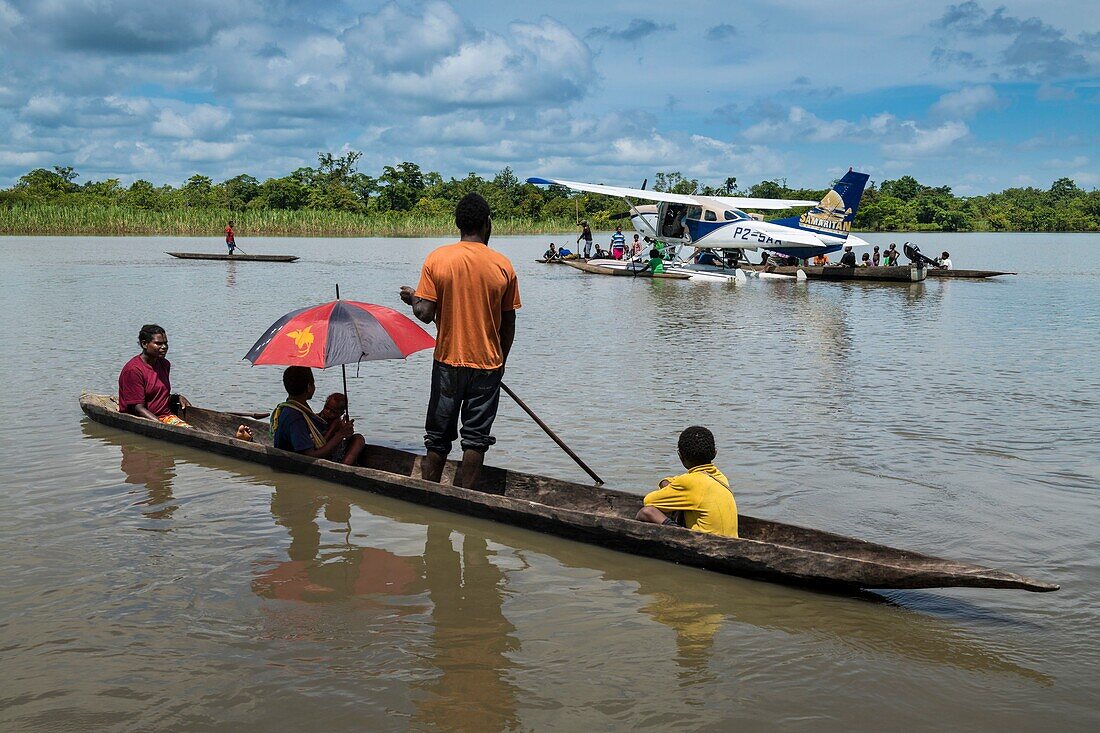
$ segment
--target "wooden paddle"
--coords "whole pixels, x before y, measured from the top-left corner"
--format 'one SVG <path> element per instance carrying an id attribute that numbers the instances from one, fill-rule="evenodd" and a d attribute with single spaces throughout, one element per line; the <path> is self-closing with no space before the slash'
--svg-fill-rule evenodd
<path id="1" fill-rule="evenodd" d="M 243 417 L 260 420 L 270 416 L 270 412 L 258 412 L 236 411 L 226 411 L 227 414 L 239 417 Z"/>
<path id="2" fill-rule="evenodd" d="M 523 410 L 535 421 L 537 425 L 589 475 L 593 478 L 597 485 L 604 485 L 603 481 L 573 450 L 569 448 L 559 436 L 548 426 L 506 385 L 502 381 L 501 388 Z"/>

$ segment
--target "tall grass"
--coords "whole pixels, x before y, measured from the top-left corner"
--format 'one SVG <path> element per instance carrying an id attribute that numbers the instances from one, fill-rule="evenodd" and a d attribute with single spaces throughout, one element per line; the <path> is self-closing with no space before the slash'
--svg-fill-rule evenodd
<path id="1" fill-rule="evenodd" d="M 222 233 L 228 220 L 234 220 L 236 233 L 243 236 L 353 236 L 360 237 L 391 236 L 396 237 L 445 236 L 455 233 L 454 217 L 447 215 L 427 215 L 393 212 L 365 215 L 341 211 L 309 210 L 230 210 L 181 208 L 154 210 L 125 206 L 97 204 L 74 207 L 45 204 L 17 204 L 9 208 L 0 207 L 0 234 L 17 235 L 214 235 Z M 494 220 L 494 234 L 534 234 L 576 231 L 576 223 L 570 218 L 556 219 L 504 218 Z"/>

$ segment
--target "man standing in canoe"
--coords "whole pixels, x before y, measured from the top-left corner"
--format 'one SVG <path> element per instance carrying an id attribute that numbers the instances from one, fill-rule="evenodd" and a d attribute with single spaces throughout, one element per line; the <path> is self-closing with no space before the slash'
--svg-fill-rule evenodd
<path id="1" fill-rule="evenodd" d="M 230 255 L 234 255 L 236 247 L 234 231 L 233 229 L 234 223 L 231 219 L 227 224 L 225 231 L 225 241 Z"/>
<path id="2" fill-rule="evenodd" d="M 437 337 L 425 429 L 426 456 L 422 463 L 422 479 L 439 482 L 454 439 L 461 433 L 462 462 L 454 483 L 467 489 L 474 486 L 483 463 L 485 451 L 496 442 L 491 433 L 499 402 L 501 379 L 515 333 L 515 311 L 521 307 L 517 278 L 509 259 L 488 247 L 492 226 L 489 204 L 477 193 L 469 193 L 456 205 L 455 219 L 462 241 L 437 248 L 426 257 L 417 288 L 401 287 L 400 296 L 422 323 L 437 322 Z M 462 431 L 457 431 L 460 414 L 462 419 Z"/>
<path id="3" fill-rule="evenodd" d="M 593 239 L 592 233 L 588 222 L 585 220 L 581 222 L 582 230 L 581 234 L 577 238 L 578 245 L 583 238 L 584 241 L 583 256 L 586 260 L 590 258 Z"/>
<path id="4" fill-rule="evenodd" d="M 165 357 L 168 350 L 168 340 L 164 329 L 157 324 L 146 324 L 140 329 L 138 339 L 141 353 L 135 356 L 124 365 L 118 378 L 119 392 L 118 397 L 119 411 L 125 413 L 157 421 L 169 425 L 191 427 L 179 415 L 185 413 L 190 404 L 182 395 L 173 395 L 171 391 L 170 372 L 171 364 Z"/>

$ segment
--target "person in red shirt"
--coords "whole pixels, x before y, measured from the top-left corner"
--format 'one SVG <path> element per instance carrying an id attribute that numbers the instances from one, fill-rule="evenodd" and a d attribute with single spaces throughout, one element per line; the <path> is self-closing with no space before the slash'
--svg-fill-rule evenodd
<path id="1" fill-rule="evenodd" d="M 236 248 L 234 231 L 233 229 L 234 223 L 231 219 L 227 225 L 225 231 L 225 240 L 230 256 L 234 254 Z"/>
<path id="2" fill-rule="evenodd" d="M 424 323 L 437 322 L 437 337 L 425 430 L 427 454 L 420 469 L 423 479 L 439 482 L 462 416 L 461 442 L 463 457 L 454 484 L 464 488 L 474 487 L 487 449 L 496 442 L 490 431 L 498 408 L 502 374 L 515 335 L 515 311 L 521 306 L 516 275 L 508 258 L 488 247 L 492 226 L 489 204 L 479 194 L 467 194 L 456 206 L 455 222 L 461 234 L 460 242 L 437 248 L 426 257 L 417 289 L 402 286 L 399 297 L 413 308 L 414 315 Z"/>
<path id="3" fill-rule="evenodd" d="M 184 414 L 190 404 L 184 396 L 171 394 L 170 372 L 171 364 L 165 357 L 168 350 L 168 340 L 164 329 L 157 324 L 145 324 L 139 332 L 138 341 L 142 351 L 125 364 L 119 376 L 119 391 L 118 400 L 120 412 L 142 417 L 171 425 L 190 427 L 177 413 Z"/>

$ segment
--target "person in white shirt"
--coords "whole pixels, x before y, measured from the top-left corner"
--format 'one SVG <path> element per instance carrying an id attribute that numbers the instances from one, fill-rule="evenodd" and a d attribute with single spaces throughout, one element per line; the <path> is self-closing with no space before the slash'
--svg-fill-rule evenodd
<path id="1" fill-rule="evenodd" d="M 941 255 L 939 262 L 939 266 L 941 269 L 945 269 L 949 270 L 952 269 L 952 264 L 949 253 L 945 250 Z"/>

